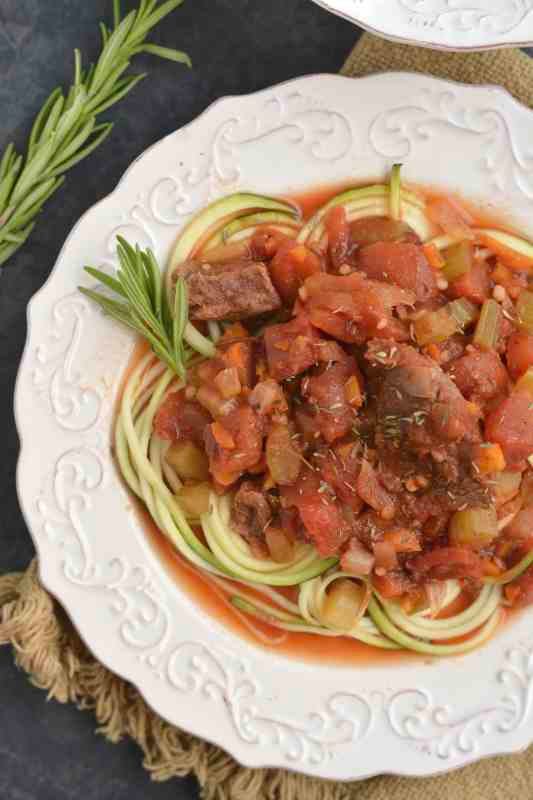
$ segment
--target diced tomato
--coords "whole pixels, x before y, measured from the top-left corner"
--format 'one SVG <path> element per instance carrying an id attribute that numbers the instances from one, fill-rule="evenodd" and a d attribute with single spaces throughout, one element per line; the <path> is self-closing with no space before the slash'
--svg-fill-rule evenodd
<path id="1" fill-rule="evenodd" d="M 212 419 L 210 415 L 199 403 L 186 399 L 184 390 L 170 394 L 160 407 L 154 419 L 153 425 L 155 434 L 160 438 L 171 441 L 184 440 L 189 440 L 199 445 L 203 444 L 204 431 Z"/>
<path id="2" fill-rule="evenodd" d="M 302 391 L 317 408 L 316 422 L 318 430 L 329 444 L 350 431 L 354 421 L 356 413 L 354 409 L 347 401 L 345 393 L 345 384 L 350 376 L 356 376 L 362 382 L 362 377 L 359 372 L 355 358 L 346 356 L 343 360 L 325 368 L 321 373 L 305 380 L 302 385 Z"/>
<path id="3" fill-rule="evenodd" d="M 262 460 L 264 431 L 261 420 L 249 406 L 243 405 L 224 417 L 222 422 L 223 431 L 213 429 L 212 424 L 206 428 L 204 437 L 206 451 L 209 458 L 210 470 L 217 483 L 223 486 L 228 486 L 232 484 L 247 471 L 256 466 Z"/>
<path id="4" fill-rule="evenodd" d="M 352 242 L 360 247 L 362 247 L 380 242 L 390 242 L 401 241 L 415 243 L 419 243 L 419 239 L 412 229 L 405 222 L 393 220 L 388 217 L 366 217 L 350 223 L 350 232 Z"/>
<path id="5" fill-rule="evenodd" d="M 310 502 L 315 498 L 321 496 L 318 491 L 320 487 L 320 476 L 318 472 L 307 467 L 302 470 L 296 484 L 279 487 L 282 500 L 282 507 L 287 508 L 294 507 L 298 508 L 301 502 Z"/>
<path id="6" fill-rule="evenodd" d="M 376 472 L 367 460 L 363 460 L 357 482 L 357 491 L 362 500 L 378 512 L 386 519 L 393 518 L 395 506 L 393 497 L 380 483 Z"/>
<path id="7" fill-rule="evenodd" d="M 384 540 L 382 540 L 374 543 L 373 549 L 377 571 L 381 570 L 390 571 L 396 569 L 398 566 L 397 554 L 393 544 Z"/>
<path id="8" fill-rule="evenodd" d="M 356 485 L 361 465 L 358 449 L 355 445 L 350 443 L 337 446 L 334 451 L 329 448 L 323 458 L 318 459 L 324 481 L 331 487 L 338 498 L 356 513 L 360 512 L 363 506 L 363 502 L 357 493 Z"/>
<path id="9" fill-rule="evenodd" d="M 471 578 L 480 579 L 484 573 L 483 561 L 478 554 L 465 548 L 455 547 L 440 547 L 416 557 L 409 562 L 409 569 L 420 578 L 433 579 Z"/>
<path id="10" fill-rule="evenodd" d="M 350 535 L 350 530 L 343 517 L 339 506 L 324 496 L 319 494 L 298 502 L 299 512 L 307 532 L 314 542 L 320 555 L 325 557 L 335 555 Z"/>
<path id="11" fill-rule="evenodd" d="M 351 343 L 361 343 L 374 336 L 405 341 L 409 334 L 400 322 L 392 317 L 392 309 L 399 305 L 412 305 L 415 300 L 414 294 L 398 287 L 375 281 L 366 279 L 360 274 L 355 273 L 349 276 L 315 275 L 308 279 L 305 284 L 307 295 L 305 307 L 312 324 L 340 341 Z"/>
<path id="12" fill-rule="evenodd" d="M 340 344 L 333 340 L 329 339 L 324 339 L 317 342 L 316 345 L 317 360 L 322 363 L 325 363 L 341 361 L 346 357 L 346 353 Z"/>
<path id="13" fill-rule="evenodd" d="M 276 288 L 285 302 L 291 304 L 296 300 L 299 288 L 308 276 L 323 270 L 322 263 L 318 255 L 304 245 L 292 240 L 288 240 L 279 247 L 269 267 L 271 278 Z"/>
<path id="14" fill-rule="evenodd" d="M 303 469 L 296 484 L 280 487 L 283 508 L 288 509 L 292 507 L 297 508 L 308 536 L 312 539 L 321 555 L 328 556 L 336 554 L 342 545 L 351 535 L 350 527 L 345 521 L 340 507 L 327 492 L 320 492 L 322 484 L 319 473 L 310 469 Z"/>
<path id="15" fill-rule="evenodd" d="M 528 506 L 528 507 L 521 509 L 510 523 L 504 530 L 505 539 L 515 539 L 521 541 L 526 541 L 533 537 L 533 506 Z"/>
<path id="16" fill-rule="evenodd" d="M 450 366 L 448 373 L 464 396 L 468 399 L 481 404 L 504 394 L 509 384 L 507 372 L 498 354 L 493 351 L 469 350 L 463 356 L 453 362 Z"/>
<path id="17" fill-rule="evenodd" d="M 421 247 L 414 244 L 389 242 L 380 242 L 363 248 L 358 252 L 358 266 L 368 277 L 383 281 L 390 281 L 403 288 L 411 291 L 415 294 L 418 301 L 425 302 L 437 294 L 437 287 L 435 273 L 431 267 Z"/>
<path id="18" fill-rule="evenodd" d="M 407 574 L 402 570 L 395 570 L 386 573 L 385 575 L 378 575 L 374 574 L 372 578 L 372 583 L 381 596 L 387 599 L 397 598 L 409 591 L 412 585 Z"/>
<path id="19" fill-rule="evenodd" d="M 295 376 L 308 369 L 317 361 L 315 346 L 320 337 L 305 315 L 300 315 L 287 323 L 269 326 L 265 331 L 264 338 L 269 371 L 272 377 L 277 380 L 284 380 Z"/>
<path id="20" fill-rule="evenodd" d="M 485 421 L 485 438 L 490 441 L 501 445 L 508 468 L 518 468 L 523 461 L 533 454 L 533 404 L 529 394 L 519 391 L 514 393 L 500 404 L 489 414 Z"/>
<path id="21" fill-rule="evenodd" d="M 526 332 L 517 331 L 512 334 L 507 343 L 507 366 L 512 379 L 516 381 L 526 372 L 529 367 L 533 366 L 533 335 Z"/>
<path id="22" fill-rule="evenodd" d="M 276 254 L 279 248 L 288 240 L 287 236 L 274 229 L 264 228 L 257 231 L 253 237 L 251 243 L 252 256 L 255 260 L 268 261 L 272 259 Z"/>
<path id="23" fill-rule="evenodd" d="M 346 263 L 351 249 L 350 229 L 347 221 L 346 212 L 343 206 L 336 206 L 330 210 L 326 216 L 325 225 L 328 236 L 328 247 L 331 264 L 336 272 Z"/>
<path id="24" fill-rule="evenodd" d="M 474 303 L 481 304 L 489 297 L 490 291 L 490 281 L 487 267 L 484 261 L 476 260 L 469 271 L 455 280 L 450 284 L 449 291 L 452 296 L 456 298 L 464 297 Z"/>
<path id="25" fill-rule="evenodd" d="M 316 411 L 311 404 L 299 404 L 294 407 L 293 414 L 295 423 L 297 430 L 301 435 L 304 443 L 309 444 L 315 440 L 315 433 L 317 432 L 316 421 Z"/>

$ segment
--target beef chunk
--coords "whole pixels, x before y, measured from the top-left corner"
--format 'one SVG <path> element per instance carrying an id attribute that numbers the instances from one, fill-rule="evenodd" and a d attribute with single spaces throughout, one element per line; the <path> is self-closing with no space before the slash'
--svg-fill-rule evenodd
<path id="1" fill-rule="evenodd" d="M 263 262 L 238 261 L 233 263 L 212 265 L 205 263 L 188 262 L 177 268 L 174 277 L 183 277 L 187 282 L 189 293 L 189 308 L 190 318 L 194 320 L 239 320 L 277 310 L 281 307 L 281 300 L 271 280 L 266 266 Z"/>
<path id="2" fill-rule="evenodd" d="M 252 481 L 244 481 L 235 495 L 232 512 L 232 527 L 244 538 L 248 540 L 255 537 L 262 537 L 265 530 L 272 518 L 272 511 L 267 498 Z"/>

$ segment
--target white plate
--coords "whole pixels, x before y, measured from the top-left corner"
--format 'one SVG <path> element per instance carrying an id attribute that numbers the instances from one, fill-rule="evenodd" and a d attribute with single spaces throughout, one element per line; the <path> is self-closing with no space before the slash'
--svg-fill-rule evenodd
<path id="1" fill-rule="evenodd" d="M 114 265 L 114 240 L 117 233 L 152 247 L 162 264 L 188 215 L 213 198 L 240 189 L 282 194 L 348 178 L 384 177 L 393 161 L 404 161 L 404 177 L 484 200 L 533 234 L 533 115 L 500 89 L 463 86 L 415 75 L 391 74 L 356 80 L 327 75 L 303 78 L 250 96 L 220 100 L 192 124 L 160 141 L 135 162 L 113 193 L 85 214 L 69 236 L 50 279 L 30 303 L 28 338 L 16 389 L 16 417 L 22 444 L 18 473 L 19 498 L 38 551 L 43 584 L 62 602 L 93 654 L 112 670 L 137 685 L 149 704 L 167 720 L 221 746 L 245 765 L 283 767 L 338 780 L 361 778 L 383 772 L 423 776 L 459 767 L 483 756 L 518 751 L 533 740 L 533 637 L 530 612 L 520 616 L 482 650 L 454 660 L 414 660 L 382 666 L 345 667 L 299 663 L 251 646 L 199 610 L 172 580 L 150 546 L 121 485 L 109 454 L 115 397 L 134 342 L 127 332 L 107 319 L 77 291 L 85 263 Z"/>
<path id="2" fill-rule="evenodd" d="M 339 15 L 376 34 L 406 43 L 439 49 L 456 50 L 478 50 L 514 46 L 525 46 L 533 44 L 533 0 L 312 0 L 328 10 Z"/>

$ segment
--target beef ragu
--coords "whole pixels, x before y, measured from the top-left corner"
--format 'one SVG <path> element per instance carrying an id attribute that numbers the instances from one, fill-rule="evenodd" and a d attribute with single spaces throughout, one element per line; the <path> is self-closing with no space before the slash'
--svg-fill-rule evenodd
<path id="1" fill-rule="evenodd" d="M 167 313 L 175 338 L 174 355 L 183 359 L 187 375 L 178 377 L 167 352 L 147 353 L 128 378 L 117 422 L 117 455 L 125 480 L 145 504 L 159 530 L 242 617 L 295 634 L 351 638 L 383 650 L 407 649 L 437 656 L 466 652 L 487 640 L 497 628 L 506 606 L 522 607 L 533 601 L 533 374 L 533 293 L 530 289 L 533 245 L 501 227 L 484 227 L 459 201 L 405 188 L 395 167 L 389 183 L 322 193 L 320 206 L 243 194 L 222 199 L 199 214 L 180 235 L 166 275 Z M 452 614 L 459 597 L 462 610 Z"/>

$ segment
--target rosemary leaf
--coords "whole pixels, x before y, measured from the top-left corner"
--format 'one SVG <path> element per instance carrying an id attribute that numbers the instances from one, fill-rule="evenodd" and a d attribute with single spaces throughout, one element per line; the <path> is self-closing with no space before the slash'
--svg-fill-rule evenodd
<path id="1" fill-rule="evenodd" d="M 0 160 L 0 266 L 6 262 L 26 240 L 39 213 L 50 196 L 55 193 L 63 181 L 66 172 L 100 146 L 112 131 L 112 123 L 98 121 L 98 116 L 126 96 L 146 75 L 128 74 L 130 63 L 138 53 L 144 52 L 190 66 L 189 57 L 181 51 L 154 45 L 145 40 L 148 35 L 167 15 L 180 6 L 183 0 L 139 0 L 138 6 L 123 17 L 121 0 L 112 0 L 113 29 L 101 23 L 102 50 L 96 63 L 84 67 L 81 53 L 77 48 L 74 52 L 74 71 L 72 83 L 66 93 L 59 87 L 51 92 L 35 119 L 26 147 L 26 155 L 19 154 L 12 143 L 7 145 Z"/>
<path id="2" fill-rule="evenodd" d="M 92 267 L 86 267 L 84 271 L 121 299 L 118 300 L 96 291 L 80 287 L 81 292 L 99 305 L 105 313 L 139 333 L 148 341 L 155 354 L 184 380 L 186 373 L 186 364 L 190 351 L 185 349 L 184 336 L 188 321 L 188 302 L 186 285 L 182 279 L 176 285 L 174 318 L 169 312 L 167 299 L 160 268 L 151 250 L 142 251 L 139 247 L 133 248 L 123 237 L 117 237 L 117 252 L 119 260 L 119 268 L 115 277 Z"/>

